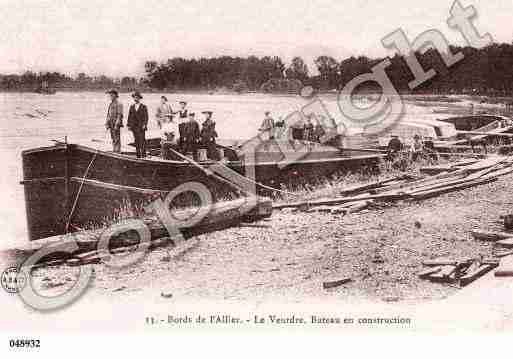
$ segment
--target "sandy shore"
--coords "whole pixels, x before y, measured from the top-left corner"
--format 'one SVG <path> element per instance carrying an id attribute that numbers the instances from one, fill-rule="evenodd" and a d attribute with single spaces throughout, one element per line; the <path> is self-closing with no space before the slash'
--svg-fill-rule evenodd
<path id="1" fill-rule="evenodd" d="M 508 213 L 513 199 L 513 190 L 510 185 L 513 175 L 502 177 L 496 182 L 445 195 L 421 202 L 401 202 L 377 207 L 345 216 L 334 214 L 294 212 L 288 210 L 276 211 L 270 219 L 199 236 L 188 241 L 183 248 L 161 248 L 150 252 L 140 263 L 121 269 L 111 268 L 103 264 L 94 265 L 95 277 L 86 296 L 118 298 L 144 294 L 157 297 L 163 293 L 176 299 L 205 300 L 230 300 L 261 303 L 275 300 L 299 302 L 309 299 L 324 299 L 348 301 L 394 302 L 403 301 L 414 303 L 445 298 L 459 290 L 453 286 L 421 280 L 415 275 L 422 270 L 422 260 L 436 258 L 450 258 L 457 259 L 491 255 L 491 244 L 472 240 L 470 229 L 503 230 L 499 215 Z M 44 295 L 54 295 L 63 291 L 71 285 L 78 271 L 76 267 L 60 266 L 40 269 L 34 272 L 34 282 Z M 340 278 L 351 277 L 352 282 L 333 289 L 323 289 L 322 282 Z"/>

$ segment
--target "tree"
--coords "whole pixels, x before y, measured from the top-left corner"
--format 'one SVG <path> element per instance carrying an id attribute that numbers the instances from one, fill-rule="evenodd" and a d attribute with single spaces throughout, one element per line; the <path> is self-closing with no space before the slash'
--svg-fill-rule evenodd
<path id="1" fill-rule="evenodd" d="M 299 80 L 303 83 L 305 83 L 308 78 L 308 68 L 306 64 L 301 57 L 294 57 L 291 62 L 290 66 L 286 69 L 286 75 L 287 79 L 295 79 Z"/>
<path id="2" fill-rule="evenodd" d="M 339 78 L 339 66 L 336 60 L 332 57 L 323 55 L 317 58 L 314 62 L 319 72 L 321 81 L 320 85 L 326 89 L 331 89 L 338 86 Z"/>

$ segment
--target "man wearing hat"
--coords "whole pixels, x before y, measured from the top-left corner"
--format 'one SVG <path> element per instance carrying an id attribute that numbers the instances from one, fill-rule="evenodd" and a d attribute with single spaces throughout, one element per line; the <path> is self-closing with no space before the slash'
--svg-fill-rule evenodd
<path id="1" fill-rule="evenodd" d="M 140 92 L 137 91 L 132 94 L 135 103 L 130 106 L 127 122 L 127 126 L 133 134 L 138 158 L 142 158 L 146 156 L 146 152 L 145 131 L 147 130 L 148 118 L 148 114 L 147 107 L 139 101 L 143 98 Z"/>
<path id="2" fill-rule="evenodd" d="M 196 152 L 197 146 L 200 141 L 200 131 L 198 122 L 195 119 L 195 114 L 191 111 L 188 115 L 188 122 L 184 124 L 183 128 L 184 142 L 184 154 L 192 153 L 194 157 Z"/>
<path id="3" fill-rule="evenodd" d="M 219 160 L 219 158 L 216 146 L 216 138 L 218 135 L 215 129 L 215 123 L 212 119 L 213 111 L 204 111 L 202 112 L 205 116 L 205 120 L 202 124 L 202 128 L 200 134 L 202 147 L 207 150 L 207 158 L 215 160 Z"/>
<path id="4" fill-rule="evenodd" d="M 180 110 L 178 110 L 178 125 L 179 137 L 178 141 L 179 151 L 183 153 L 185 152 L 185 126 L 188 120 L 188 111 L 186 108 L 187 104 L 184 100 L 179 102 L 180 106 Z"/>
<path id="5" fill-rule="evenodd" d="M 171 120 L 173 116 L 173 112 L 170 104 L 169 104 L 166 96 L 161 96 L 161 103 L 157 108 L 155 116 L 159 129 L 162 129 L 163 124 L 167 123 Z"/>
<path id="6" fill-rule="evenodd" d="M 113 148 L 113 152 L 119 153 L 121 149 L 120 131 L 123 126 L 122 117 L 123 119 L 123 106 L 118 100 L 119 95 L 117 91 L 113 89 L 106 92 L 110 96 L 111 102 L 109 105 L 107 113 L 105 126 L 107 131 L 111 131 L 110 132 Z"/>

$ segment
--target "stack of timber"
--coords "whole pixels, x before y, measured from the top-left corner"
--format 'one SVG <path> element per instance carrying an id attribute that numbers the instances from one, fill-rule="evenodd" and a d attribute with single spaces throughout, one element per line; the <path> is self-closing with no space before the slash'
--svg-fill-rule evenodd
<path id="1" fill-rule="evenodd" d="M 424 261 L 423 265 L 427 268 L 418 274 L 419 278 L 441 283 L 459 283 L 460 286 L 466 286 L 495 268 L 499 265 L 499 260 L 495 258 L 491 259 L 484 259 L 478 258 L 474 259 L 452 260 L 441 259 Z"/>
<path id="2" fill-rule="evenodd" d="M 108 228 L 103 229 L 83 231 L 37 240 L 15 248 L 2 250 L 0 255 L 19 265 L 36 252 L 44 248 L 52 253 L 42 258 L 32 266 L 33 269 L 44 266 L 59 265 L 65 263 L 72 266 L 86 264 L 97 263 L 113 255 L 122 255 L 138 249 L 141 239 L 135 229 L 128 229 L 111 236 L 109 242 L 109 250 L 100 254 L 98 250 L 98 244 L 102 235 Z M 171 212 L 173 218 L 190 218 L 200 212 L 205 214 L 199 222 L 186 221 L 183 227 L 179 228 L 180 235 L 170 234 L 163 223 L 154 214 L 142 219 L 149 230 L 151 237 L 149 249 L 170 245 L 179 246 L 183 240 L 202 234 L 224 229 L 242 223 L 255 221 L 272 216 L 272 203 L 270 199 L 258 197 L 246 197 L 235 200 L 215 203 L 209 207 L 201 207 Z M 69 248 L 72 243 L 73 252 L 63 250 Z"/>
<path id="3" fill-rule="evenodd" d="M 513 157 L 495 156 L 482 160 L 466 160 L 443 166 L 434 166 L 421 169 L 421 173 L 428 174 L 420 178 L 407 175 L 396 177 L 390 179 L 344 189 L 338 197 L 291 203 L 277 204 L 273 205 L 274 209 L 292 208 L 310 211 L 314 208 L 322 206 L 325 212 L 329 212 L 331 206 L 336 213 L 342 212 L 344 208 L 351 206 L 357 202 L 361 204 L 367 203 L 360 208 L 366 208 L 371 204 L 377 202 L 391 202 L 401 200 L 421 200 L 447 193 L 472 187 L 496 181 L 499 177 L 513 172 Z"/>

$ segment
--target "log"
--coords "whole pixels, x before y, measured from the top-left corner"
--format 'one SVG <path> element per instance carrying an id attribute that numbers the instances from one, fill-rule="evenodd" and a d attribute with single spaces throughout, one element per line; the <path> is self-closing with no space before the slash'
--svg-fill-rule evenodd
<path id="1" fill-rule="evenodd" d="M 493 241 L 493 242 L 506 239 L 513 238 L 513 233 L 501 232 L 482 231 L 478 230 L 473 230 L 475 231 L 471 231 L 471 235 L 475 238 L 474 239 L 485 241 Z"/>
<path id="2" fill-rule="evenodd" d="M 227 228 L 235 224 L 245 221 L 252 221 L 268 217 L 272 214 L 272 200 L 259 198 L 255 207 L 250 206 L 247 199 L 243 198 L 233 201 L 216 203 L 209 208 L 207 214 L 199 223 L 179 229 L 185 239 L 190 238 L 197 235 Z M 62 259 L 66 260 L 78 255 L 87 258 L 94 255 L 99 240 L 103 230 L 83 231 L 71 234 L 32 241 L 20 247 L 2 250 L 0 255 L 13 258 L 17 263 L 24 260 L 39 250 L 51 246 L 56 249 L 63 248 L 74 241 L 78 245 L 78 249 L 73 253 L 56 252 L 42 259 L 39 263 Z M 156 243 L 152 246 L 161 246 L 167 243 L 173 243 L 164 225 L 155 217 L 143 219 L 151 232 L 151 241 Z M 130 247 L 136 245 L 139 241 L 137 234 L 133 236 L 129 231 L 112 238 L 110 242 L 110 249 Z M 188 210 L 172 213 L 179 218 L 183 218 L 188 214 L 198 212 L 198 207 Z M 250 209 L 247 213 L 242 209 Z"/>

